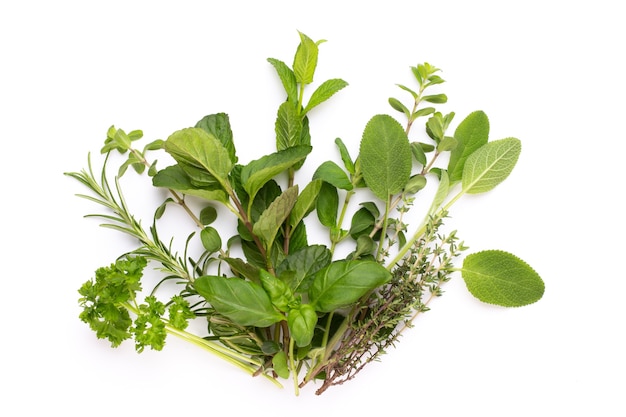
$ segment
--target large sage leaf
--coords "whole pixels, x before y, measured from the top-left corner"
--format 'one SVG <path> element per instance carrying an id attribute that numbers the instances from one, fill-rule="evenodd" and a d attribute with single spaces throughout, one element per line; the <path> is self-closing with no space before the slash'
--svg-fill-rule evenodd
<path id="1" fill-rule="evenodd" d="M 506 138 L 487 143 L 470 155 L 466 161 L 462 178 L 462 189 L 465 193 L 474 194 L 486 192 L 494 188 L 508 177 L 515 165 L 519 157 L 521 150 L 521 141 L 515 138 Z"/>
<path id="2" fill-rule="evenodd" d="M 489 128 L 489 121 L 486 114 L 481 111 L 475 111 L 467 116 L 458 126 L 454 134 L 454 138 L 457 141 L 456 146 L 451 152 L 448 167 L 448 172 L 450 176 L 450 181 L 454 183 L 461 180 L 464 166 L 467 158 L 475 151 L 484 145 L 488 142 Z"/>
<path id="3" fill-rule="evenodd" d="M 164 143 L 164 148 L 179 164 L 184 171 L 189 175 L 192 180 L 196 179 L 199 180 L 199 175 L 207 176 L 207 183 L 212 184 L 211 177 L 225 189 L 231 189 L 228 180 L 228 176 L 233 166 L 228 151 L 216 137 L 199 128 L 186 128 L 173 133 Z"/>
<path id="4" fill-rule="evenodd" d="M 293 166 L 306 157 L 311 151 L 311 146 L 301 145 L 292 147 L 264 156 L 259 159 L 252 161 L 242 168 L 240 178 L 243 187 L 248 194 L 252 201 L 257 193 L 265 183 L 280 173 Z"/>
<path id="5" fill-rule="evenodd" d="M 273 306 L 269 296 L 260 285 L 238 278 L 227 278 L 219 276 L 202 276 L 195 280 L 194 287 L 200 296 L 204 297 L 217 312 L 227 317 L 237 324 L 244 326 L 267 327 L 284 319 L 283 315 L 278 312 Z"/>
<path id="6" fill-rule="evenodd" d="M 309 289 L 309 296 L 310 302 L 319 312 L 329 312 L 349 306 L 357 301 L 369 291 L 391 280 L 391 273 L 379 263 L 374 261 L 349 261 L 341 260 L 332 263 L 316 274 Z"/>
<path id="7" fill-rule="evenodd" d="M 376 115 L 368 122 L 364 131 L 360 146 L 360 154 L 361 168 L 365 182 L 374 194 L 382 200 L 387 200 L 390 195 L 400 192 L 409 180 L 412 166 L 412 154 L 410 144 L 404 129 L 395 119 L 387 115 Z"/>
<path id="8" fill-rule="evenodd" d="M 465 258 L 461 272 L 463 278 L 470 293 L 483 302 L 508 307 L 517 307 L 527 305 L 538 301 L 544 294 L 545 284 L 539 275 L 525 262 L 514 255 L 500 250 L 488 250 L 469 255 Z"/>

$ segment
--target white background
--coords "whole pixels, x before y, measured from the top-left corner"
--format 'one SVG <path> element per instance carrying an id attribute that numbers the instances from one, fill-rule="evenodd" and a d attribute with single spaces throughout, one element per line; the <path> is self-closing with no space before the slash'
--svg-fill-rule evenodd
<path id="1" fill-rule="evenodd" d="M 391 1 L 306 1 L 51 2 L 37 1 L 3 2 L 0 8 L 0 114 L 3 242 L 1 308 L 0 414 L 8 416 L 43 415 L 208 415 L 225 411 L 245 415 L 427 415 L 432 416 L 625 415 L 626 369 L 624 333 L 624 231 L 623 177 L 625 81 L 623 14 L 616 1 Z M 386 98 L 408 99 L 395 83 L 412 84 L 409 66 L 426 61 L 440 68 L 449 102 L 442 110 L 457 112 L 454 126 L 471 111 L 481 109 L 490 116 L 492 140 L 515 135 L 524 145 L 519 163 L 508 180 L 489 194 L 464 199 L 454 207 L 450 222 L 473 251 L 494 248 L 511 251 L 530 263 L 546 281 L 545 298 L 532 306 L 510 310 L 483 305 L 469 296 L 459 275 L 446 286 L 446 293 L 382 361 L 366 368 L 356 379 L 317 398 L 309 386 L 296 399 L 288 382 L 283 390 L 244 374 L 195 347 L 170 338 L 164 351 L 135 353 L 131 342 L 113 350 L 78 320 L 77 287 L 130 246 L 129 240 L 82 217 L 95 207 L 73 195 L 84 190 L 62 172 L 84 169 L 88 151 L 99 164 L 99 150 L 109 126 L 143 130 L 147 139 L 163 138 L 207 114 L 224 111 L 230 115 L 241 163 L 272 151 L 275 110 L 283 98 L 275 73 L 265 58 L 274 57 L 290 63 L 298 40 L 297 29 L 322 43 L 316 82 L 339 76 L 351 84 L 310 116 L 315 150 L 309 165 L 338 157 L 331 142 L 341 136 L 355 155 L 365 122 L 376 113 L 393 113 Z M 137 210 L 154 210 L 149 197 L 132 193 Z M 191 226 L 181 219 L 184 232 Z"/>

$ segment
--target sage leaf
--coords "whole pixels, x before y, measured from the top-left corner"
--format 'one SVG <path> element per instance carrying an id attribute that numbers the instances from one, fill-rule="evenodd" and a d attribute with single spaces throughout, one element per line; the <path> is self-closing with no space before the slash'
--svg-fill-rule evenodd
<path id="1" fill-rule="evenodd" d="M 348 84 L 347 82 L 341 79 L 329 79 L 323 83 L 314 91 L 302 113 L 305 114 L 315 107 L 327 100 L 340 90 L 346 87 Z"/>
<path id="2" fill-rule="evenodd" d="M 332 255 L 329 249 L 324 245 L 310 245 L 289 254 L 276 269 L 276 273 L 281 279 L 285 272 L 291 271 L 293 272 L 286 281 L 294 293 L 308 291 L 310 282 L 316 273 L 330 264 Z"/>
<path id="3" fill-rule="evenodd" d="M 367 124 L 363 134 L 360 146 L 360 159 L 362 173 L 366 184 L 376 196 L 383 200 L 387 200 L 390 195 L 400 192 L 409 180 L 412 167 L 412 154 L 409 141 L 404 129 L 395 119 L 387 115 L 375 115 Z"/>
<path id="4" fill-rule="evenodd" d="M 481 111 L 476 111 L 471 113 L 459 124 L 454 133 L 454 137 L 457 141 L 457 146 L 451 151 L 448 166 L 448 171 L 450 175 L 450 179 L 453 183 L 461 180 L 466 159 L 475 151 L 487 143 L 490 129 L 489 120 L 486 114 Z"/>
<path id="5" fill-rule="evenodd" d="M 308 291 L 310 303 L 320 312 L 329 312 L 349 306 L 357 301 L 364 295 L 371 290 L 391 280 L 391 273 L 378 262 L 357 260 L 351 261 L 341 260 L 334 262 L 316 274 Z"/>
<path id="6" fill-rule="evenodd" d="M 228 152 L 230 160 L 234 165 L 237 161 L 235 147 L 229 117 L 226 113 L 219 113 L 206 116 L 196 123 L 195 127 L 200 128 L 211 135 L 212 135 L 219 140 Z"/>
<path id="7" fill-rule="evenodd" d="M 204 297 L 217 312 L 239 325 L 244 326 L 267 327 L 284 319 L 284 316 L 277 311 L 272 304 L 269 296 L 260 285 L 238 278 L 227 278 L 219 276 L 202 276 L 194 281 L 194 287 L 200 296 Z"/>
<path id="8" fill-rule="evenodd" d="M 353 186 L 350 180 L 347 175 L 335 162 L 331 161 L 326 161 L 320 165 L 314 173 L 312 179 L 320 179 L 340 189 L 348 190 L 352 190 Z"/>
<path id="9" fill-rule="evenodd" d="M 288 67 L 285 63 L 277 59 L 272 58 L 268 58 L 268 62 L 271 63 L 276 70 L 277 73 L 287 94 L 287 100 L 295 106 L 298 102 L 297 83 L 295 75 L 292 69 Z"/>
<path id="10" fill-rule="evenodd" d="M 300 143 L 302 128 L 302 122 L 294 104 L 288 101 L 286 101 L 279 106 L 278 112 L 275 124 L 276 142 L 276 147 L 278 151 L 291 147 L 301 144 Z"/>
<path id="11" fill-rule="evenodd" d="M 265 183 L 277 175 L 301 161 L 311 152 L 311 146 L 299 145 L 279 151 L 252 161 L 242 168 L 241 173 L 241 182 L 243 187 L 253 201 L 257 193 Z"/>
<path id="12" fill-rule="evenodd" d="M 271 248 L 278 231 L 289 215 L 296 201 L 298 193 L 298 186 L 293 186 L 284 191 L 281 195 L 277 197 L 261 215 L 253 226 L 253 233 L 257 235 L 265 244 L 267 249 Z"/>
<path id="13" fill-rule="evenodd" d="M 464 260 L 461 272 L 469 292 L 478 299 L 486 303 L 494 304 L 506 307 L 517 307 L 527 305 L 535 302 L 542 298 L 545 288 L 545 284 L 537 272 L 525 262 L 513 254 L 498 250 L 487 250 L 468 255 Z"/>
<path id="14" fill-rule="evenodd" d="M 508 177 L 515 165 L 519 157 L 521 150 L 521 141 L 515 138 L 506 138 L 487 143 L 470 155 L 467 159 L 464 168 L 462 178 L 462 189 L 465 193 L 474 194 L 485 192 L 494 188 Z"/>

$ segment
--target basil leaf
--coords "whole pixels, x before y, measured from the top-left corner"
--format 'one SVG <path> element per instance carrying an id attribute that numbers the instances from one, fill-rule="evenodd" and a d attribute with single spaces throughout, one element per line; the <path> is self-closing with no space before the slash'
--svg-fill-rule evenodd
<path id="1" fill-rule="evenodd" d="M 284 319 L 283 315 L 274 308 L 268 295 L 262 287 L 257 284 L 238 278 L 228 278 L 217 276 L 202 276 L 195 280 L 193 285 L 199 295 L 205 298 L 217 312 L 230 319 L 237 324 L 244 326 L 267 327 Z"/>
<path id="2" fill-rule="evenodd" d="M 349 306 L 357 301 L 364 295 L 371 290 L 391 280 L 391 273 L 379 263 L 374 261 L 348 261 L 342 260 L 334 262 L 316 274 L 308 292 L 310 301 L 316 310 L 322 312 L 329 312 Z"/>
<path id="3" fill-rule="evenodd" d="M 300 249 L 288 255 L 276 269 L 277 275 L 282 278 L 285 273 L 289 271 L 293 272 L 286 281 L 293 292 L 307 292 L 311 281 L 316 273 L 330 264 L 332 255 L 329 249 L 324 245 L 311 245 Z"/>

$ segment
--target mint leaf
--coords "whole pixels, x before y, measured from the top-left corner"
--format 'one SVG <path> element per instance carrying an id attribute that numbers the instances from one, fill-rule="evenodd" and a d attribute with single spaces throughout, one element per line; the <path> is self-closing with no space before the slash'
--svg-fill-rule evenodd
<path id="1" fill-rule="evenodd" d="M 308 113 L 312 109 L 330 98 L 337 92 L 347 86 L 349 84 L 347 82 L 341 79 L 330 79 L 321 84 L 313 93 L 310 98 L 308 103 L 304 109 L 303 114 Z"/>
<path id="2" fill-rule="evenodd" d="M 253 233 L 257 235 L 265 244 L 267 249 L 271 248 L 278 231 L 284 222 L 288 217 L 296 201 L 298 194 L 298 186 L 294 186 L 289 188 L 276 198 L 261 215 L 253 226 Z"/>
<path id="3" fill-rule="evenodd" d="M 469 255 L 465 258 L 461 272 L 463 278 L 470 293 L 483 302 L 508 307 L 517 307 L 526 305 L 536 302 L 543 296 L 545 285 L 540 276 L 525 262 L 514 255 L 500 250 L 488 250 Z"/>
<path id="4" fill-rule="evenodd" d="M 279 107 L 275 124 L 276 142 L 276 147 L 278 151 L 295 146 L 300 144 L 302 128 L 302 121 L 295 107 L 291 102 L 288 101 L 281 104 Z"/>

